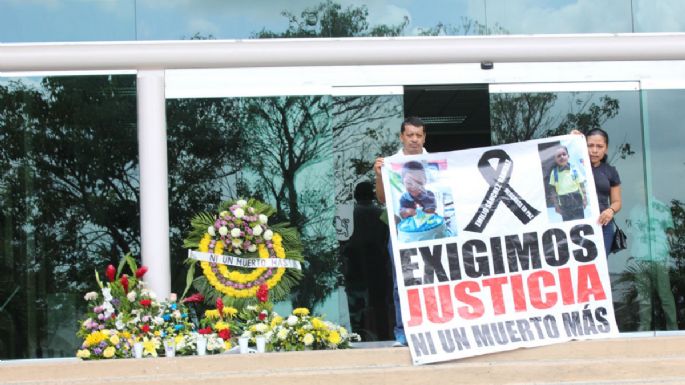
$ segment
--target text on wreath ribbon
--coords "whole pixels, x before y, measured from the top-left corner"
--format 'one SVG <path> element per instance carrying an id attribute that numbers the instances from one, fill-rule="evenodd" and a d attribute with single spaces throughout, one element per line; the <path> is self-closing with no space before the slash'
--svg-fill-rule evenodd
<path id="1" fill-rule="evenodd" d="M 192 250 L 188 250 L 188 257 L 196 260 L 201 261 L 245 268 L 293 268 L 301 271 L 301 265 L 299 261 L 290 259 L 272 258 L 244 258 L 231 255 L 223 255 L 201 252 Z"/>

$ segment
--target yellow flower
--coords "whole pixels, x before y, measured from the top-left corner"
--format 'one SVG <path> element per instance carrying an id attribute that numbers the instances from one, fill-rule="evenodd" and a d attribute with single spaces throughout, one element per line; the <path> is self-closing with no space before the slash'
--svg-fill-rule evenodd
<path id="1" fill-rule="evenodd" d="M 224 343 L 224 346 L 225 350 L 230 350 L 232 346 L 230 340 L 226 340 Z"/>
<path id="2" fill-rule="evenodd" d="M 270 325 L 271 325 L 272 329 L 273 328 L 278 325 L 282 323 L 283 322 L 283 318 L 280 316 L 275 316 L 272 320 Z"/>
<path id="3" fill-rule="evenodd" d="M 329 335 L 328 337 L 328 341 L 331 343 L 336 345 L 340 343 L 341 342 L 341 338 L 340 334 L 336 331 L 332 331 Z"/>
<path id="4" fill-rule="evenodd" d="M 83 344 L 87 347 L 98 345 L 101 342 L 107 338 L 107 337 L 104 333 L 100 331 L 97 331 L 92 333 L 87 336 Z"/>
<path id="5" fill-rule="evenodd" d="M 312 334 L 308 333 L 304 335 L 303 342 L 305 345 L 306 346 L 310 346 L 314 341 L 314 337 Z"/>
<path id="6" fill-rule="evenodd" d="M 78 350 L 76 356 L 79 358 L 85 359 L 89 358 L 91 354 L 89 350 L 88 349 L 84 349 L 82 350 Z"/>
<path id="7" fill-rule="evenodd" d="M 226 323 L 222 321 L 217 321 L 219 322 L 215 323 L 214 328 L 218 331 L 224 330 L 229 328 L 229 324 Z"/>
<path id="8" fill-rule="evenodd" d="M 125 331 L 121 333 L 121 337 L 125 338 L 126 339 L 130 339 L 131 337 L 131 333 L 127 331 Z"/>
<path id="9" fill-rule="evenodd" d="M 110 342 L 114 345 L 117 345 L 120 341 L 120 339 L 118 335 L 113 335 L 109 338 Z"/>
<path id="10" fill-rule="evenodd" d="M 177 346 L 182 342 L 184 337 L 181 335 L 179 335 L 175 337 L 174 341 L 176 346 Z"/>
<path id="11" fill-rule="evenodd" d="M 155 330 L 154 333 L 155 336 L 160 336 L 161 334 L 162 333 L 158 330 Z"/>
<path id="12" fill-rule="evenodd" d="M 228 316 L 231 317 L 235 316 L 238 312 L 236 308 L 232 307 L 224 307 L 223 310 L 223 314 Z"/>
<path id="13" fill-rule="evenodd" d="M 219 319 L 220 317 L 220 315 L 218 309 L 213 309 L 211 310 L 206 310 L 205 313 L 205 317 L 212 319 Z"/>
<path id="14" fill-rule="evenodd" d="M 113 357 L 116 351 L 115 347 L 111 346 L 110 346 L 106 348 L 105 349 L 103 352 L 103 357 L 108 358 L 109 358 Z"/>
<path id="15" fill-rule="evenodd" d="M 325 323 L 319 319 L 317 318 L 312 318 L 311 321 L 312 327 L 315 329 L 325 329 L 326 327 Z"/>
<path id="16" fill-rule="evenodd" d="M 293 314 L 299 316 L 305 316 L 309 315 L 310 311 L 306 308 L 302 307 L 301 308 L 297 308 L 293 310 Z"/>
<path id="17" fill-rule="evenodd" d="M 144 350 L 144 354 L 147 354 L 157 358 L 157 354 L 154 341 L 146 339 L 143 343 Z"/>

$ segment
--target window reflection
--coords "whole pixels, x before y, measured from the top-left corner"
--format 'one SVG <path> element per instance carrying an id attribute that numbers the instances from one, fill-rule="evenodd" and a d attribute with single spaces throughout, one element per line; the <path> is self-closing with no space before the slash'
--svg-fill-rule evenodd
<path id="1" fill-rule="evenodd" d="M 493 144 L 508 143 L 551 136 L 568 134 L 573 128 L 585 131 L 599 126 L 608 132 L 610 139 L 608 155 L 608 162 L 617 168 L 621 179 L 623 208 L 615 217 L 618 226 L 625 229 L 627 219 L 633 207 L 637 205 L 644 205 L 645 194 L 634 188 L 643 184 L 644 176 L 644 167 L 642 149 L 642 127 L 640 117 L 640 101 L 638 92 L 613 91 L 597 92 L 563 92 L 491 94 L 490 105 Z M 636 330 L 638 322 L 634 286 L 635 277 L 631 267 L 628 250 L 623 250 L 617 253 L 609 255 L 609 271 L 612 284 L 612 293 L 618 326 L 621 332 Z"/>
<path id="2" fill-rule="evenodd" d="M 109 263 L 116 263 L 124 253 L 139 251 L 138 189 L 135 76 L 79 76 L 16 79 L 0 83 L 0 133 L 3 145 L 0 149 L 0 198 L 2 234 L 2 249 L 0 259 L 0 358 L 23 358 L 72 356 L 79 342 L 76 338 L 77 320 L 82 314 L 82 293 L 93 288 L 92 270 L 101 270 Z"/>
<path id="3" fill-rule="evenodd" d="M 652 327 L 657 330 L 671 329 L 675 326 L 671 320 L 674 309 L 670 302 L 670 295 L 674 296 L 678 327 L 682 329 L 685 322 L 685 207 L 682 203 L 685 199 L 685 167 L 682 149 L 685 144 L 683 121 L 685 114 L 681 107 L 685 99 L 685 90 L 651 90 L 645 92 L 646 123 L 649 141 L 648 156 L 651 165 L 650 170 L 651 187 L 650 198 L 656 206 L 647 211 L 650 227 L 650 250 L 652 257 L 653 270 L 656 280 L 652 279 L 652 294 L 650 299 L 653 305 Z"/>

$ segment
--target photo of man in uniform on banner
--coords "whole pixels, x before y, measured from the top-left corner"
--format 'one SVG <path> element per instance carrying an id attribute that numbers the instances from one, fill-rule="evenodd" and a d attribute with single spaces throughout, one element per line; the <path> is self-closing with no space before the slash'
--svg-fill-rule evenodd
<path id="1" fill-rule="evenodd" d="M 390 175 L 392 203 L 396 213 L 397 233 L 399 242 L 405 243 L 423 240 L 430 240 L 453 236 L 457 234 L 456 220 L 454 216 L 453 194 L 449 186 L 440 180 L 440 171 L 444 171 L 447 167 L 447 162 L 443 160 L 429 161 L 420 161 L 413 160 L 402 163 L 392 162 Z"/>

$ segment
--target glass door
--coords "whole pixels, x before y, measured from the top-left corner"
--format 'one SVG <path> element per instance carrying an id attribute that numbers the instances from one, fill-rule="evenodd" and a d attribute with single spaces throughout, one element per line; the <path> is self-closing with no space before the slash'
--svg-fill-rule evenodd
<path id="1" fill-rule="evenodd" d="M 541 83 L 495 84 L 490 86 L 490 112 L 492 144 L 507 143 L 567 134 L 574 129 L 586 132 L 594 128 L 600 128 L 606 131 L 610 138 L 607 161 L 616 168 L 620 176 L 622 196 L 622 208 L 615 216 L 616 224 L 629 235 L 629 248 L 608 256 L 609 267 L 616 318 L 621 332 L 660 330 L 674 327 L 665 323 L 665 318 L 675 317 L 672 294 L 668 300 L 671 306 L 667 306 L 668 316 L 651 317 L 655 313 L 651 294 L 655 286 L 648 278 L 653 267 L 651 252 L 640 252 L 640 241 L 644 232 L 635 224 L 636 218 L 647 217 L 646 163 L 640 83 L 636 82 L 592 82 L 588 83 Z"/>

